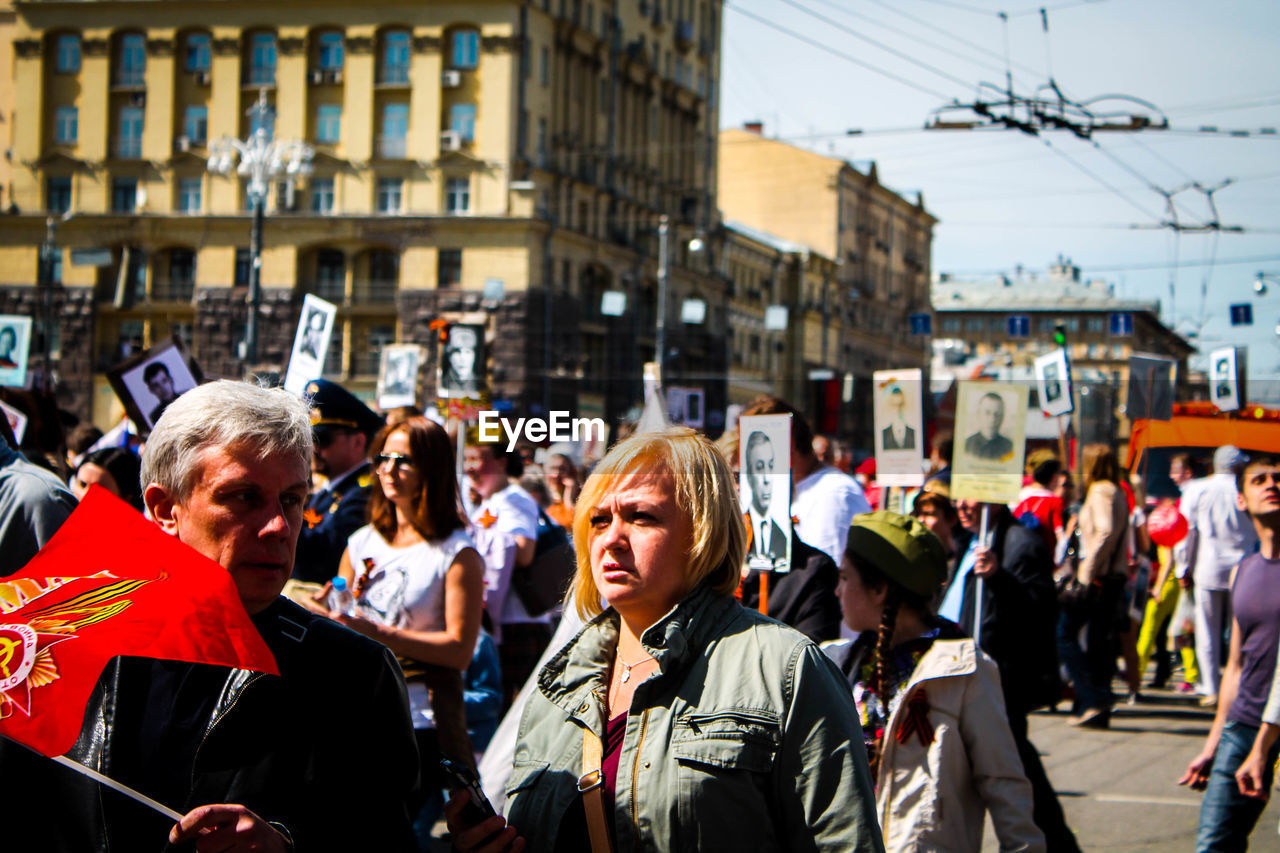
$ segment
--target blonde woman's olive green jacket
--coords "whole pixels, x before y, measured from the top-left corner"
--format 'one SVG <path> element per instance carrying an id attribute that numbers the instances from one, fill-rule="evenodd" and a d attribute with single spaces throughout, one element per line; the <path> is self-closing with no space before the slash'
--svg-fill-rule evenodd
<path id="1" fill-rule="evenodd" d="M 816 645 L 799 633 L 743 607 L 735 599 L 716 594 L 704 584 L 644 633 L 641 641 L 658 662 L 659 672 L 636 689 L 620 758 L 613 818 L 617 853 L 632 851 L 884 851 L 875 815 L 875 800 L 855 708 L 843 677 Z M 617 645 L 618 615 L 611 610 L 594 619 L 543 668 L 522 719 L 508 791 L 507 818 L 528 841 L 530 851 L 551 851 L 582 832 L 567 822 L 581 819 L 581 808 L 569 809 L 576 799 L 585 726 L 604 739 L 606 677 Z"/>

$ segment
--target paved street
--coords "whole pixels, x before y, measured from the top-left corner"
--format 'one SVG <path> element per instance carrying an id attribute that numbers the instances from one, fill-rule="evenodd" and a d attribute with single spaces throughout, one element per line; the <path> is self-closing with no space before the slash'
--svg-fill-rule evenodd
<path id="1" fill-rule="evenodd" d="M 1118 706 L 1108 731 L 1075 729 L 1067 724 L 1068 702 L 1061 703 L 1062 713 L 1036 713 L 1031 720 L 1031 739 L 1041 751 L 1048 774 L 1057 789 L 1069 822 L 1084 850 L 1193 851 L 1201 795 L 1174 783 L 1201 746 L 1212 722 L 1212 712 L 1199 708 L 1194 699 L 1166 690 L 1144 690 L 1145 701 L 1135 706 Z M 1254 832 L 1251 851 L 1280 851 L 1280 838 L 1277 834 L 1280 809 L 1272 800 Z M 983 851 L 998 851 L 989 821 Z"/>

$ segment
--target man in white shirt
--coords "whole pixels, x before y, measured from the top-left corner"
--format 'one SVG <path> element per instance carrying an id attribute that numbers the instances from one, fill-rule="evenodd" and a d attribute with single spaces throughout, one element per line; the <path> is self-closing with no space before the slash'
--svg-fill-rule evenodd
<path id="1" fill-rule="evenodd" d="M 1178 509 L 1188 521 L 1188 535 L 1182 544 L 1181 555 L 1191 570 L 1196 608 L 1195 641 L 1200 677 L 1198 688 L 1203 706 L 1215 704 L 1220 684 L 1224 629 L 1229 623 L 1229 592 L 1231 571 L 1254 549 L 1257 536 L 1250 518 L 1237 504 L 1236 474 L 1248 458 L 1236 447 L 1224 444 L 1214 454 L 1214 473 L 1208 477 L 1187 483 Z"/>
<path id="2" fill-rule="evenodd" d="M 530 616 L 512 587 L 512 574 L 532 562 L 536 548 L 539 516 L 538 505 L 530 494 L 511 480 L 519 477 L 523 464 L 518 454 L 508 454 L 500 443 L 469 444 L 464 451 L 464 487 L 474 490 L 479 499 L 470 510 L 470 519 L 476 529 L 476 541 L 486 564 L 486 608 L 495 626 L 503 677 L 505 706 L 509 706 L 516 693 L 532 671 L 551 636 L 549 615 Z"/>
<path id="3" fill-rule="evenodd" d="M 813 452 L 813 433 L 804 415 L 788 403 L 776 397 L 763 396 L 756 398 L 741 415 L 792 414 L 792 436 L 791 467 L 794 486 L 791 509 L 794 520 L 794 533 L 799 539 L 828 554 L 839 565 L 843 557 L 849 526 L 854 516 L 872 511 L 862 489 L 852 477 L 822 463 Z"/>

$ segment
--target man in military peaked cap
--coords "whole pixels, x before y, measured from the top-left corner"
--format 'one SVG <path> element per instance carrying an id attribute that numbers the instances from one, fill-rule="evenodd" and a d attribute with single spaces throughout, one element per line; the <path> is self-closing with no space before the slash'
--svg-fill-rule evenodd
<path id="1" fill-rule="evenodd" d="M 311 399 L 314 440 L 313 470 L 328 478 L 328 485 L 310 496 L 304 512 L 304 526 L 299 539 L 293 577 L 300 581 L 324 582 L 336 575 L 340 559 L 349 536 L 366 522 L 365 513 L 370 488 L 371 466 L 367 455 L 372 436 L 383 426 L 381 418 L 347 390 L 332 381 L 317 378 L 306 386 L 305 395 Z"/>

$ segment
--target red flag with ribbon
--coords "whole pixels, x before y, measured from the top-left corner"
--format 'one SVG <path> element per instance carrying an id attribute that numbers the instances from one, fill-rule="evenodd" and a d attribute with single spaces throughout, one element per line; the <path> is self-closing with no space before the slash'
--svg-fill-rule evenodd
<path id="1" fill-rule="evenodd" d="M 61 755 L 73 746 L 81 728 L 87 701 L 106 663 L 114 656 L 129 655 L 213 664 L 279 674 L 274 658 L 245 611 L 230 575 L 218 564 L 178 541 L 106 490 L 95 486 L 45 547 L 19 573 L 0 579 L 0 733 L 48 756 Z"/>

